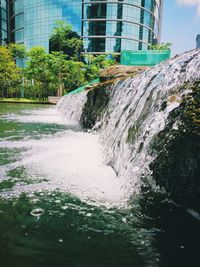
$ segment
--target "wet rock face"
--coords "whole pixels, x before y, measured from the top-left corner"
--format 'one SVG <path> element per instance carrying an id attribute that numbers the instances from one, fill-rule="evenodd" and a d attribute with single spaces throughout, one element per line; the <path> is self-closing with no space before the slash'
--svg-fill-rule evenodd
<path id="1" fill-rule="evenodd" d="M 145 70 L 149 69 L 149 67 L 143 66 L 129 66 L 116 65 L 108 67 L 101 71 L 100 76 L 100 81 L 104 82 L 105 81 L 113 79 L 121 78 L 125 78 L 126 77 L 131 76 L 131 77 L 136 75 Z"/>
<path id="2" fill-rule="evenodd" d="M 109 101 L 109 97 L 111 93 L 112 81 L 110 82 L 102 83 L 95 87 L 87 93 L 87 100 L 83 108 L 81 119 L 81 126 L 85 129 L 92 129 L 96 123 L 100 118 L 105 110 L 107 106 Z"/>
<path id="3" fill-rule="evenodd" d="M 87 95 L 87 101 L 84 106 L 81 118 L 81 126 L 85 129 L 92 129 L 96 122 L 101 119 L 101 117 L 104 113 L 108 104 L 112 89 L 113 85 L 118 82 L 125 80 L 128 77 L 133 77 L 146 70 L 150 67 L 144 67 L 126 66 L 116 65 L 114 66 L 110 66 L 103 70 L 100 74 L 100 83 L 90 88 Z"/>
<path id="4" fill-rule="evenodd" d="M 150 165 L 153 177 L 158 185 L 163 186 L 173 200 L 180 204 L 196 209 L 200 209 L 200 83 L 198 82 L 192 84 L 185 84 L 183 90 L 193 90 L 189 95 L 187 95 L 179 107 L 171 112 L 168 122 L 164 130 L 157 135 L 151 146 L 152 152 L 157 153 L 157 156 Z"/>
<path id="5" fill-rule="evenodd" d="M 89 90 L 87 94 L 87 98 L 82 111 L 81 124 L 86 129 L 99 129 L 100 140 L 104 147 L 104 154 L 107 163 L 112 166 L 118 175 L 127 178 L 131 185 L 129 189 L 129 193 L 134 195 L 135 191 L 139 192 L 142 186 L 148 183 L 152 190 L 158 191 L 162 194 L 163 190 L 159 191 L 154 182 L 167 192 L 169 198 L 186 207 L 196 209 L 200 209 L 200 99 L 200 53 L 195 50 L 182 54 L 175 58 L 160 64 L 149 70 L 137 75 L 139 70 L 135 73 L 131 70 L 125 71 L 125 77 L 119 66 L 111 68 L 100 78 L 101 82 Z M 156 201 L 153 196 L 152 201 Z"/>

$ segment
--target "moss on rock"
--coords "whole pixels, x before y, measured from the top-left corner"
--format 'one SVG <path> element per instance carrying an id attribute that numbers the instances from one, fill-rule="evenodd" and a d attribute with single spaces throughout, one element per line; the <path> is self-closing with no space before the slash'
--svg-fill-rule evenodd
<path id="1" fill-rule="evenodd" d="M 159 133 L 157 137 L 154 140 L 151 147 L 153 153 L 155 152 L 159 154 L 150 165 L 150 169 L 152 170 L 152 175 L 158 185 L 164 187 L 172 199 L 179 203 L 192 208 L 200 208 L 200 162 L 200 82 L 196 82 L 193 84 L 186 83 L 181 90 L 191 90 L 191 93 L 185 97 L 179 107 L 172 111 L 168 119 L 168 123 L 163 131 Z M 178 127 L 173 127 L 176 123 Z"/>
<path id="2" fill-rule="evenodd" d="M 89 88 L 87 96 L 87 100 L 83 109 L 81 120 L 81 126 L 85 129 L 92 129 L 96 122 L 101 118 L 105 111 L 108 104 L 113 85 L 117 82 L 123 81 L 129 77 L 133 77 L 146 70 L 150 67 L 142 67 L 128 66 L 114 65 L 116 66 L 111 66 L 101 71 L 100 76 L 100 83 Z"/>
<path id="3" fill-rule="evenodd" d="M 87 129 L 91 129 L 95 124 L 102 116 L 108 104 L 110 95 L 112 90 L 112 86 L 116 83 L 124 80 L 129 77 L 133 77 L 146 70 L 150 67 L 144 67 L 126 66 L 116 65 L 114 66 L 110 66 L 103 70 L 100 74 L 100 83 L 96 85 L 90 87 L 87 96 L 87 100 L 84 106 L 81 118 L 81 124 L 83 128 Z"/>
<path id="4" fill-rule="evenodd" d="M 101 117 L 108 104 L 109 100 L 109 97 L 111 93 L 111 88 L 113 84 L 113 80 L 109 82 L 101 83 L 88 92 L 87 96 L 87 100 L 84 106 L 82 113 L 81 120 L 81 124 L 84 129 L 92 129 L 95 124 Z"/>

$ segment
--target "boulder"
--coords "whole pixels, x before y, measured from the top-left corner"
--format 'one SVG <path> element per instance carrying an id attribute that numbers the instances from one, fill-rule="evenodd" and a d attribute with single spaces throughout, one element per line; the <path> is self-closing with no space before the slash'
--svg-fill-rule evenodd
<path id="1" fill-rule="evenodd" d="M 100 72 L 100 81 L 104 81 L 126 77 L 132 77 L 140 73 L 141 72 L 146 70 L 150 68 L 149 67 L 143 66 L 131 66 L 113 65 L 115 66 L 111 66 L 104 69 Z"/>

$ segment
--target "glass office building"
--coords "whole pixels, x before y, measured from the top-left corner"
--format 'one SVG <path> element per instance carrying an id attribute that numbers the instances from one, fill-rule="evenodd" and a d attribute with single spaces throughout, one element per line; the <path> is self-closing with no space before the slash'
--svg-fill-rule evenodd
<path id="1" fill-rule="evenodd" d="M 162 9 L 162 1 L 158 0 L 110 0 L 106 1 L 92 0 L 83 0 L 83 34 L 85 51 L 93 53 L 110 52 L 114 52 L 119 53 L 123 50 L 147 50 L 149 45 L 155 43 L 159 42 L 160 38 L 161 19 Z"/>
<path id="2" fill-rule="evenodd" d="M 200 49 L 200 34 L 198 34 L 196 38 L 196 48 L 199 49 Z"/>
<path id="3" fill-rule="evenodd" d="M 17 43 L 23 43 L 29 48 L 36 46 L 44 46 L 48 52 L 49 46 L 49 37 L 53 29 L 56 24 L 56 20 L 63 20 L 71 24 L 76 32 L 83 38 L 84 46 L 84 52 L 97 54 L 100 53 L 119 53 L 123 50 L 147 50 L 150 44 L 158 43 L 160 39 L 160 33 L 162 10 L 162 0 L 9 0 L 11 24 L 11 41 Z"/>
<path id="4" fill-rule="evenodd" d="M 73 29 L 81 35 L 82 24 L 81 20 L 82 14 L 82 6 L 80 0 L 15 0 L 10 2 L 11 12 L 12 16 L 11 23 L 11 41 L 17 43 L 24 43 L 26 47 L 30 48 L 34 46 L 43 46 L 48 52 L 49 48 L 49 37 L 58 20 L 64 20 L 73 25 Z"/>
<path id="5" fill-rule="evenodd" d="M 0 0 L 0 43 L 1 45 L 5 45 L 8 41 L 8 8 L 7 1 L 5 0 Z"/>

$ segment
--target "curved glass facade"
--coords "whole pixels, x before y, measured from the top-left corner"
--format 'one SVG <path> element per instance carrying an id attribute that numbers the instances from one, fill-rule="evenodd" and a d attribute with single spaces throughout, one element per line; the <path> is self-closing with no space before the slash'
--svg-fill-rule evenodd
<path id="1" fill-rule="evenodd" d="M 24 5 L 23 7 L 24 1 L 22 0 L 18 0 L 14 1 L 11 1 L 11 37 L 11 41 L 18 44 L 24 43 Z"/>
<path id="2" fill-rule="evenodd" d="M 34 46 L 43 46 L 48 52 L 49 48 L 49 37 L 52 31 L 56 24 L 56 20 L 62 20 L 66 21 L 72 25 L 74 30 L 78 32 L 81 36 L 82 22 L 81 23 L 82 12 L 82 6 L 80 0 L 20 0 L 15 0 L 11 2 L 12 22 L 12 41 L 18 43 L 24 43 L 26 47 L 30 48 Z"/>
<path id="3" fill-rule="evenodd" d="M 114 52 L 119 53 L 123 50 L 147 50 L 149 45 L 155 43 L 159 42 L 160 36 L 160 26 L 162 7 L 162 0 L 113 0 L 83 0 L 83 36 L 85 48 L 85 52 L 96 53 Z"/>
<path id="4" fill-rule="evenodd" d="M 35 46 L 44 46 L 48 52 L 49 46 L 49 36 L 56 23 L 56 20 L 64 20 L 71 24 L 76 32 L 81 35 L 84 41 L 84 52 L 97 54 L 100 53 L 119 53 L 123 50 L 147 50 L 150 44 L 159 42 L 160 38 L 160 27 L 162 8 L 162 0 L 11 0 L 11 41 L 18 43 L 23 43 L 29 48 Z"/>
<path id="5" fill-rule="evenodd" d="M 199 49 L 200 49 L 200 34 L 198 34 L 196 38 L 196 48 Z"/>
<path id="6" fill-rule="evenodd" d="M 8 10 L 7 1 L 5 0 L 0 0 L 0 44 L 5 45 L 8 41 Z"/>

